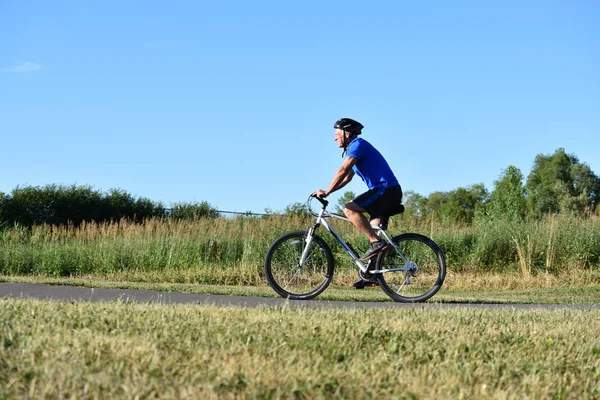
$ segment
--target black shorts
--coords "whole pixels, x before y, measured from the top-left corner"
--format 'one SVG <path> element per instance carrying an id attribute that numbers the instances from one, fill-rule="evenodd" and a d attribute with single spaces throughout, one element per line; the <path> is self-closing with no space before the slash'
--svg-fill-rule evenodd
<path id="1" fill-rule="evenodd" d="M 372 189 L 356 197 L 353 201 L 356 204 L 367 211 L 370 215 L 371 219 L 385 216 L 389 214 L 389 211 L 401 203 L 403 194 L 400 185 L 389 188 L 378 188 Z"/>

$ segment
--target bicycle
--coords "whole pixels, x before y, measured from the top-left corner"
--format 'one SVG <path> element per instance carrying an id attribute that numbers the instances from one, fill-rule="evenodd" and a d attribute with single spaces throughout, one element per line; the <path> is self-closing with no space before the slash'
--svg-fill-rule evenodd
<path id="1" fill-rule="evenodd" d="M 334 271 L 334 257 L 329 245 L 315 233 L 322 224 L 350 257 L 358 269 L 359 275 L 362 279 L 375 280 L 384 293 L 397 302 L 424 302 L 437 293 L 443 284 L 446 272 L 445 256 L 437 244 L 426 236 L 415 233 L 406 233 L 391 237 L 387 231 L 387 225 L 391 216 L 404 212 L 404 206 L 400 204 L 383 217 L 379 226 L 372 226 L 378 235 L 391 245 L 381 252 L 367 263 L 360 260 L 358 253 L 342 238 L 328 222 L 328 218 L 351 222 L 347 217 L 325 210 L 329 203 L 326 199 L 315 198 L 323 205 L 318 214 L 311 210 L 311 214 L 317 218 L 315 224 L 306 231 L 295 231 L 284 234 L 275 240 L 267 251 L 264 264 L 264 271 L 268 283 L 275 292 L 285 298 L 296 300 L 306 300 L 313 299 L 324 291 L 333 279 Z M 307 202 L 309 209 L 312 195 Z"/>

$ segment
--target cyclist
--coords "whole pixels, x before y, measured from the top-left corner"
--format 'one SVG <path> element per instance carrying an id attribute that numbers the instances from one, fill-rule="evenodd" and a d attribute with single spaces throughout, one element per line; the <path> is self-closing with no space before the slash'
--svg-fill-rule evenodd
<path id="1" fill-rule="evenodd" d="M 334 139 L 343 150 L 342 157 L 346 156 L 326 190 L 320 189 L 313 193 L 314 197 L 324 198 L 348 184 L 357 173 L 369 188 L 366 192 L 358 196 L 344 206 L 344 214 L 358 229 L 366 235 L 370 243 L 369 249 L 360 259 L 368 261 L 390 245 L 378 237 L 371 224 L 375 226 L 379 225 L 382 217 L 388 215 L 389 211 L 402 202 L 402 190 L 394 174 L 381 153 L 365 140 L 359 137 L 364 127 L 361 123 L 349 118 L 341 118 L 334 124 L 335 134 Z M 370 216 L 370 221 L 362 214 L 367 212 Z M 361 280 L 353 285 L 357 287 L 361 285 Z"/>

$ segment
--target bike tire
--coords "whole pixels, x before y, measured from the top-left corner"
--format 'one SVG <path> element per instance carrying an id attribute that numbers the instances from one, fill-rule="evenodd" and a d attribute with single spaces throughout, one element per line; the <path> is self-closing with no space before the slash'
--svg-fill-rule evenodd
<path id="1" fill-rule="evenodd" d="M 267 282 L 276 293 L 285 298 L 296 300 L 308 300 L 314 298 L 324 291 L 333 279 L 334 267 L 334 259 L 331 249 L 323 239 L 313 233 L 313 238 L 308 256 L 303 267 L 297 265 L 306 241 L 307 231 L 294 231 L 285 234 L 274 241 L 266 253 L 264 264 L 264 271 Z"/>
<path id="2" fill-rule="evenodd" d="M 389 297 L 398 302 L 414 303 L 427 301 L 439 291 L 444 281 L 446 273 L 446 263 L 444 254 L 437 244 L 426 236 L 414 233 L 408 233 L 393 237 L 392 241 L 414 265 L 415 269 L 410 271 L 398 271 L 374 274 L 380 287 Z M 406 265 L 394 248 L 391 246 L 378 255 L 376 263 L 376 270 L 382 270 Z"/>

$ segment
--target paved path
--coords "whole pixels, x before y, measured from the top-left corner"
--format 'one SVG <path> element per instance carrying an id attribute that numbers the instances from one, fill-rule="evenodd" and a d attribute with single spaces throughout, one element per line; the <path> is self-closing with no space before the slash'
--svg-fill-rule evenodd
<path id="1" fill-rule="evenodd" d="M 436 308 L 485 308 L 508 309 L 575 309 L 600 310 L 600 304 L 571 304 L 567 305 L 549 304 L 492 304 L 470 303 L 427 303 L 411 304 L 391 302 L 318 301 L 320 300 L 302 301 L 287 300 L 282 298 L 271 298 L 240 296 L 196 294 L 142 290 L 99 288 L 23 283 L 0 283 L 0 298 L 29 298 L 59 301 L 120 301 L 146 303 L 173 304 L 212 304 L 222 306 L 237 306 L 248 307 L 271 306 L 306 307 L 359 308 L 399 308 L 403 307 Z"/>

